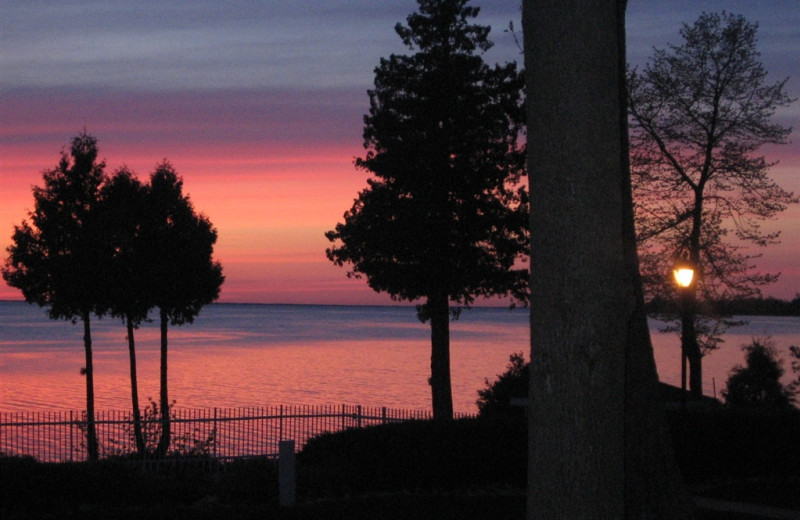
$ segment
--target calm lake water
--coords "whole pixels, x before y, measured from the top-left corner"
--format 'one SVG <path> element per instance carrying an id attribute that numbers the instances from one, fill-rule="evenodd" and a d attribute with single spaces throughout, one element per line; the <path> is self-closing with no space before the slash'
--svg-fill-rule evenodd
<path id="1" fill-rule="evenodd" d="M 169 328 L 169 392 L 180 408 L 199 408 L 278 405 L 351 404 L 410 409 L 429 409 L 429 326 L 418 321 L 412 307 L 253 305 L 217 304 L 205 307 L 194 324 Z M 81 324 L 49 320 L 42 309 L 19 302 L 0 302 L 0 411 L 82 410 L 85 406 L 85 383 L 79 369 L 84 365 Z M 505 370 L 510 353 L 530 351 L 527 309 L 476 308 L 463 312 L 460 319 L 451 325 L 451 359 L 454 408 L 461 412 L 476 412 L 477 390 Z M 125 327 L 118 319 L 94 320 L 93 326 L 96 408 L 104 410 L 130 410 L 129 370 Z M 800 343 L 800 317 L 748 317 L 749 324 L 729 331 L 721 348 L 704 359 L 705 394 L 720 393 L 731 367 L 744 361 L 740 347 L 755 337 L 772 336 L 788 370 L 788 345 Z M 157 323 L 144 324 L 136 333 L 140 397 L 143 404 L 159 393 L 159 333 Z M 660 322 L 652 321 L 651 328 L 659 374 L 662 381 L 678 385 L 680 380 L 679 336 L 659 333 Z"/>

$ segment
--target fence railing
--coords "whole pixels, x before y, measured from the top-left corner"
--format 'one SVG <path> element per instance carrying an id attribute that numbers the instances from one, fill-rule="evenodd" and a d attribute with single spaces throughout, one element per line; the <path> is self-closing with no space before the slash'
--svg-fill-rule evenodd
<path id="1" fill-rule="evenodd" d="M 301 450 L 309 438 L 324 433 L 400 421 L 430 419 L 430 412 L 418 410 L 403 410 L 355 405 L 323 405 L 196 409 L 171 409 L 171 444 L 168 452 L 183 455 L 201 455 L 216 460 L 228 460 L 258 456 L 277 457 L 280 441 L 294 439 L 297 451 Z M 5 455 L 30 456 L 42 462 L 82 461 L 87 459 L 86 440 L 86 418 L 83 412 L 0 412 L 0 453 Z M 95 422 L 101 458 L 133 455 L 137 453 L 133 417 L 131 412 L 100 411 L 95 413 Z M 157 444 L 161 429 L 160 418 L 145 415 L 141 422 L 144 440 L 151 451 Z"/>

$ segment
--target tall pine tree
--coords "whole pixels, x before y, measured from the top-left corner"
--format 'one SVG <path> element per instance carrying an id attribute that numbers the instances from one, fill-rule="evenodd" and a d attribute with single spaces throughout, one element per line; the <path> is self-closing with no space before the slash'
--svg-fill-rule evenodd
<path id="1" fill-rule="evenodd" d="M 526 302 L 527 270 L 522 263 L 527 247 L 527 198 L 519 182 L 524 174 L 524 154 L 520 142 L 524 113 L 522 102 L 523 80 L 514 63 L 489 68 L 480 55 L 493 45 L 487 38 L 491 28 L 469 23 L 480 11 L 465 0 L 419 0 L 419 12 L 409 15 L 406 26 L 399 24 L 394 29 L 414 55 L 392 55 L 375 69 L 375 88 L 369 91 L 370 111 L 365 117 L 364 140 L 366 155 L 356 161 L 356 166 L 374 175 L 336 228 L 325 235 L 336 245 L 327 250 L 328 258 L 338 265 L 350 264 L 350 277 L 365 275 L 372 289 L 389 293 L 393 299 L 423 302 L 418 307 L 420 318 L 431 323 L 431 383 L 434 418 L 451 419 L 453 411 L 450 377 L 449 326 L 451 304 L 469 306 L 477 296 L 509 295 Z"/>
<path id="2" fill-rule="evenodd" d="M 10 286 L 21 289 L 26 301 L 47 308 L 51 319 L 82 320 L 84 332 L 85 365 L 82 371 L 86 378 L 86 402 L 87 449 L 90 460 L 98 460 L 98 445 L 94 416 L 94 389 L 91 328 L 91 313 L 102 314 L 102 289 L 100 279 L 107 258 L 96 210 L 99 200 L 101 186 L 105 180 L 105 163 L 98 160 L 97 139 L 84 131 L 73 139 L 69 153 L 64 151 L 57 166 L 43 173 L 44 186 L 32 189 L 36 207 L 30 215 L 30 224 L 26 221 L 15 228 L 7 260 L 3 268 L 3 277 Z"/>

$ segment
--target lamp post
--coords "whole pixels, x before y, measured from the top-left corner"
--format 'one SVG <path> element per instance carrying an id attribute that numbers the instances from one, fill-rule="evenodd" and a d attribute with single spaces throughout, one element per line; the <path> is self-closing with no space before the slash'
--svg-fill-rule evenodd
<path id="1" fill-rule="evenodd" d="M 687 395 L 687 361 L 688 353 L 696 341 L 696 337 L 692 291 L 695 280 L 695 265 L 689 260 L 688 255 L 676 257 L 673 268 L 673 277 L 679 289 L 680 297 L 679 307 L 681 322 L 681 397 L 684 408 L 686 407 Z"/>

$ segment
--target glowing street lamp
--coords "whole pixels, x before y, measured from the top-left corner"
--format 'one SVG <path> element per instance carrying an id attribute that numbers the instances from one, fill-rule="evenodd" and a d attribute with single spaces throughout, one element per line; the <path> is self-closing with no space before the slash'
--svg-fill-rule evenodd
<path id="1" fill-rule="evenodd" d="M 694 325 L 694 316 L 693 293 L 690 289 L 695 281 L 695 266 L 688 257 L 688 252 L 684 251 L 683 255 L 676 257 L 673 268 L 674 279 L 679 288 L 681 295 L 680 313 L 681 317 L 681 379 L 682 401 L 684 408 L 686 407 L 687 377 L 687 354 L 696 344 L 696 333 Z"/>
<path id="2" fill-rule="evenodd" d="M 689 261 L 683 260 L 677 260 L 673 269 L 673 275 L 676 282 L 681 289 L 686 289 L 690 287 L 694 280 L 694 267 Z"/>

